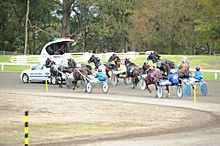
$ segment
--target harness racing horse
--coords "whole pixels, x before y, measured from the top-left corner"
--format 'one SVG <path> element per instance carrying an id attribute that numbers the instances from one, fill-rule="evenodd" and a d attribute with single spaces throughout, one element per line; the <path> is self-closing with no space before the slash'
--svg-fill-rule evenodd
<path id="1" fill-rule="evenodd" d="M 86 76 L 91 75 L 92 75 L 92 71 L 86 66 L 85 66 L 78 68 L 74 68 L 73 73 L 72 71 L 73 78 L 73 82 L 72 80 L 73 86 L 73 88 L 71 89 L 75 90 L 75 86 L 76 87 L 79 80 L 83 81 L 82 82 L 83 87 L 84 86 L 86 81 Z"/>
<path id="2" fill-rule="evenodd" d="M 88 63 L 94 63 L 95 67 L 95 69 L 98 69 L 100 65 L 103 65 L 100 63 L 100 59 L 97 57 L 94 56 L 96 55 L 92 55 L 88 61 Z M 112 70 L 114 67 L 114 66 L 108 63 L 104 64 L 106 68 L 106 74 L 109 79 L 110 76 L 108 72 Z"/>
<path id="3" fill-rule="evenodd" d="M 54 84 L 58 83 L 59 87 L 62 87 L 62 83 L 64 80 L 62 77 L 62 73 L 63 67 L 61 66 L 56 65 L 56 63 L 50 59 L 47 59 L 45 65 L 45 66 L 50 68 L 50 72 L 51 80 L 52 84 Z"/>
<path id="4" fill-rule="evenodd" d="M 94 63 L 95 67 L 95 69 L 99 69 L 97 68 L 101 65 L 100 60 L 97 56 L 96 58 L 95 55 L 92 55 L 88 61 L 88 63 Z"/>
<path id="5" fill-rule="evenodd" d="M 151 53 L 148 57 L 147 60 L 152 60 L 154 64 L 155 63 L 157 64 L 157 68 L 161 70 L 161 72 L 162 70 L 164 74 L 163 75 L 164 77 L 168 75 L 170 72 L 170 70 L 175 68 L 175 66 L 174 62 L 173 62 L 169 60 L 160 60 L 161 55 L 160 57 L 156 52 Z"/>
<path id="6" fill-rule="evenodd" d="M 129 59 L 125 58 L 125 64 L 126 68 L 127 72 L 126 70 L 127 73 L 126 78 L 132 77 L 130 78 L 132 78 L 133 88 L 132 86 L 133 90 L 137 85 L 139 81 L 138 75 L 139 76 L 141 72 L 141 71 L 139 67 L 134 63 L 132 63 Z"/>
<path id="7" fill-rule="evenodd" d="M 68 71 L 69 73 L 73 72 L 74 68 L 76 68 L 77 64 L 74 59 L 70 58 L 70 60 L 69 58 L 67 64 L 68 62 Z"/>
<path id="8" fill-rule="evenodd" d="M 113 66 L 115 70 L 116 69 L 120 66 L 121 60 L 116 54 L 114 54 L 108 59 L 108 63 L 111 64 L 112 68 Z M 110 63 L 113 61 L 114 61 L 115 65 Z"/>
<path id="9" fill-rule="evenodd" d="M 142 78 L 144 75 L 146 78 L 142 80 L 142 81 L 146 83 L 146 87 L 151 94 L 151 90 L 149 89 L 149 85 L 154 84 L 157 92 L 157 85 L 159 84 L 159 80 L 162 79 L 163 79 L 163 77 L 159 70 L 156 68 L 150 68 L 150 66 L 148 64 L 144 63 L 142 67 L 142 71 L 141 71 L 143 75 L 142 74 Z"/>

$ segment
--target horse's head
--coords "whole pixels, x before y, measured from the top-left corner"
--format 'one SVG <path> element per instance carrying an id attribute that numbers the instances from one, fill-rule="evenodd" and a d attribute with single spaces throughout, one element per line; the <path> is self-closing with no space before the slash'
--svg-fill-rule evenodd
<path id="1" fill-rule="evenodd" d="M 110 62 L 120 60 L 120 58 L 115 54 L 114 54 L 109 58 L 108 62 Z"/>
<path id="2" fill-rule="evenodd" d="M 160 57 L 162 56 L 160 56 L 155 52 L 153 53 L 151 53 L 147 58 L 147 60 L 152 60 L 154 64 L 155 63 L 159 60 L 160 60 Z"/>
<path id="3" fill-rule="evenodd" d="M 95 56 L 93 54 L 88 61 L 88 63 L 90 63 L 94 62 L 95 58 Z"/>
<path id="4" fill-rule="evenodd" d="M 68 63 L 69 67 L 76 67 L 77 64 L 74 59 L 68 59 Z"/>
<path id="5" fill-rule="evenodd" d="M 148 62 L 144 62 L 143 67 L 142 65 L 142 69 L 146 71 L 147 70 L 148 70 L 150 66 L 146 63 Z"/>
<path id="6" fill-rule="evenodd" d="M 94 56 L 96 55 L 92 55 L 88 61 L 88 63 L 95 63 L 100 62 L 100 59 L 97 57 Z"/>
<path id="7" fill-rule="evenodd" d="M 129 59 L 127 58 L 126 57 L 124 62 L 126 66 L 131 63 Z"/>
<path id="8" fill-rule="evenodd" d="M 99 58 L 94 56 L 93 54 L 88 61 L 88 63 L 94 63 L 94 64 L 97 69 L 100 64 L 100 59 Z"/>

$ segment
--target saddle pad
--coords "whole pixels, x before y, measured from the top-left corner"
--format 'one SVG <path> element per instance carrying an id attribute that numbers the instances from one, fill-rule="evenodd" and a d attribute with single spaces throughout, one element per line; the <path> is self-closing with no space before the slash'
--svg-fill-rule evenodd
<path id="1" fill-rule="evenodd" d="M 169 85 L 173 84 L 168 80 L 161 80 L 159 84 L 162 86 Z"/>

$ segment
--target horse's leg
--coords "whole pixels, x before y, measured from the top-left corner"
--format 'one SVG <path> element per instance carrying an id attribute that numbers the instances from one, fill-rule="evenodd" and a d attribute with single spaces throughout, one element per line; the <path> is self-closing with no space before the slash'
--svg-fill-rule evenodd
<path id="1" fill-rule="evenodd" d="M 151 91 L 149 87 L 149 85 L 146 81 L 146 87 L 149 92 L 150 94 L 151 92 Z"/>
<path id="2" fill-rule="evenodd" d="M 170 93 L 169 86 L 166 86 L 167 93 L 168 91 L 167 97 L 170 98 Z"/>
<path id="3" fill-rule="evenodd" d="M 72 90 L 75 90 L 77 84 L 77 80 L 74 80 L 73 82 L 73 86 Z"/>
<path id="4" fill-rule="evenodd" d="M 56 77 L 55 77 L 60 88 L 64 87 L 62 85 L 62 81 L 60 80 L 62 80 L 59 74 L 60 73 L 56 73 Z"/>
<path id="5" fill-rule="evenodd" d="M 132 86 L 133 84 L 132 89 L 135 89 L 135 80 L 136 79 L 132 78 Z"/>
<path id="6" fill-rule="evenodd" d="M 77 83 L 78 80 L 76 75 L 72 75 L 74 76 L 73 85 L 72 91 L 73 90 L 75 90 Z"/>

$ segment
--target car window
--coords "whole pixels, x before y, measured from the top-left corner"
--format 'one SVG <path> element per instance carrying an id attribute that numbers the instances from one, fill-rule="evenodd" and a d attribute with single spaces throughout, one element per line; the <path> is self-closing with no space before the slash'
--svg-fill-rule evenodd
<path id="1" fill-rule="evenodd" d="M 42 66 L 40 65 L 38 65 L 34 67 L 34 70 L 42 70 Z"/>

